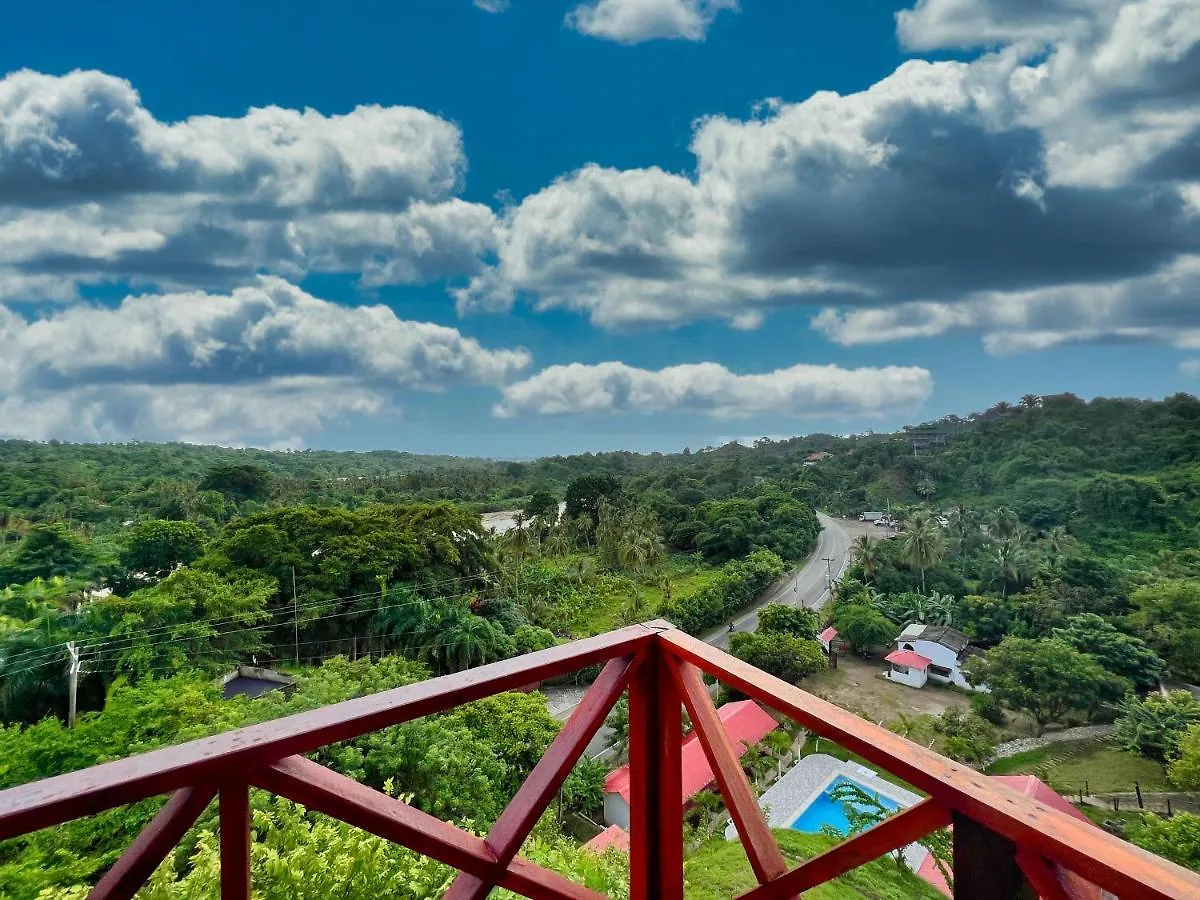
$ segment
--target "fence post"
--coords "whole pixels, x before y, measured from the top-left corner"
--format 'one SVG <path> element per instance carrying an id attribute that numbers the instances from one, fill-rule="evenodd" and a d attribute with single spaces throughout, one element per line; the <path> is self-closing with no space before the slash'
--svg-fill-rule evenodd
<path id="1" fill-rule="evenodd" d="M 1085 779 L 1085 785 L 1084 789 L 1086 794 L 1090 796 L 1090 780 Z"/>
<path id="2" fill-rule="evenodd" d="M 1119 812 L 1119 797 L 1113 797 L 1113 806 L 1114 812 Z"/>
<path id="3" fill-rule="evenodd" d="M 993 900 L 997 898 L 1017 898 L 1029 900 L 1034 896 L 1030 890 L 1023 872 L 1017 862 L 1016 847 L 1012 841 L 966 816 L 956 813 L 953 816 L 953 852 L 954 894 L 956 900 Z"/>
<path id="4" fill-rule="evenodd" d="M 1139 782 L 1134 780 L 1134 787 L 1136 795 L 1139 810 L 1140 809 L 1144 809 L 1144 805 Z"/>
<path id="5" fill-rule="evenodd" d="M 1171 800 L 1168 796 L 1166 799 L 1166 814 L 1167 818 L 1171 818 L 1173 814 L 1172 811 Z"/>
<path id="6" fill-rule="evenodd" d="M 657 639 L 647 644 L 629 687 L 630 841 L 630 897 L 634 900 L 683 900 L 683 811 L 681 758 L 682 740 L 682 701 L 666 663 L 661 643 Z"/>
<path id="7" fill-rule="evenodd" d="M 222 900 L 250 900 L 250 866 L 251 820 L 249 798 L 249 787 L 245 784 L 231 783 L 220 787 L 218 805 L 220 844 L 220 891 Z"/>

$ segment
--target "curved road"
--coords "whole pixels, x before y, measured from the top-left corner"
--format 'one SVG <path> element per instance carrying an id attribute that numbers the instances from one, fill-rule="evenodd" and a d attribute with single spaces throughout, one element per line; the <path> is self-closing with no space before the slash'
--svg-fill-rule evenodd
<path id="1" fill-rule="evenodd" d="M 823 607 L 829 600 L 826 558 L 830 560 L 828 564 L 828 575 L 835 581 L 849 564 L 852 544 L 855 537 L 860 533 L 875 534 L 877 529 L 855 521 L 836 519 L 818 512 L 818 518 L 822 526 L 817 546 L 806 562 L 763 592 L 750 609 L 740 614 L 733 622 L 736 631 L 754 631 L 758 624 L 758 610 L 767 603 L 775 602 L 815 609 Z M 728 649 L 729 628 L 725 626 L 704 636 L 704 641 L 722 649 Z"/>
<path id="2" fill-rule="evenodd" d="M 826 580 L 826 557 L 831 560 L 828 565 L 829 574 L 835 581 L 850 563 L 852 543 L 859 534 L 883 537 L 875 527 L 854 520 L 836 519 L 818 512 L 822 528 L 817 545 L 805 563 L 788 573 L 763 592 L 750 608 L 741 612 L 734 622 L 736 631 L 753 631 L 758 626 L 758 610 L 767 603 L 779 602 L 794 606 L 800 605 L 818 610 L 830 600 Z M 586 687 L 543 688 L 552 716 L 564 721 L 583 697 Z M 603 725 L 585 751 L 592 758 L 606 754 L 612 739 L 610 729 Z M 724 626 L 703 637 L 705 641 L 721 649 L 728 649 L 729 627 Z"/>

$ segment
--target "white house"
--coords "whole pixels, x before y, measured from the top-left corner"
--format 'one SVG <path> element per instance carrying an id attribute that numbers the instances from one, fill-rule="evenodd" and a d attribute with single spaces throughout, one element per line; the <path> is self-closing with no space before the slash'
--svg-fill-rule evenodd
<path id="1" fill-rule="evenodd" d="M 922 687 L 927 680 L 943 684 L 950 684 L 970 690 L 987 691 L 986 686 L 973 686 L 967 680 L 961 667 L 969 655 L 969 638 L 958 630 L 945 626 L 915 624 L 907 626 L 897 639 L 897 649 L 885 659 L 892 665 L 888 675 L 889 679 L 915 687 Z"/>

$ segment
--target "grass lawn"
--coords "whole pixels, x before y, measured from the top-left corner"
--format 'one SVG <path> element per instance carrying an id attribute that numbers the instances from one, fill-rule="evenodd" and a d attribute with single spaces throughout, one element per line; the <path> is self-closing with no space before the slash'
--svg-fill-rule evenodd
<path id="1" fill-rule="evenodd" d="M 1035 774 L 1052 786 L 1065 792 L 1078 792 L 1085 784 L 1092 793 L 1131 792 L 1136 780 L 1144 792 L 1173 790 L 1166 779 L 1164 766 L 1141 756 L 1119 750 L 1106 741 L 1093 740 L 1056 743 L 997 761 L 987 769 L 988 774 Z"/>
<path id="2" fill-rule="evenodd" d="M 860 867 L 848 874 L 804 893 L 805 900 L 910 900 L 941 900 L 942 895 L 906 870 L 901 870 L 891 857 L 884 857 Z M 691 900 L 723 900 L 743 893 L 758 885 L 740 843 L 717 839 L 704 844 L 685 861 L 685 896 Z M 790 866 L 813 857 L 833 846 L 837 842 L 820 834 L 805 834 L 785 829 L 773 831 Z"/>

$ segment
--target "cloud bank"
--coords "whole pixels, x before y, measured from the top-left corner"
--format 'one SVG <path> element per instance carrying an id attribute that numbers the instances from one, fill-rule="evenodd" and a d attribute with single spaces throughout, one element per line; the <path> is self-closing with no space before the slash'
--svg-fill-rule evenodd
<path id="1" fill-rule="evenodd" d="M 333 420 L 352 413 L 396 412 L 402 398 L 412 391 L 437 391 L 459 384 L 500 385 L 528 367 L 531 358 L 524 350 L 488 349 L 450 327 L 402 320 L 384 306 L 347 307 L 319 299 L 277 278 L 263 277 L 257 285 L 222 294 L 202 293 L 128 296 L 118 307 L 76 305 L 32 321 L 0 306 L 0 435 L 36 439 L 53 437 L 84 440 L 173 439 L 223 443 L 296 443 Z"/>
<path id="2" fill-rule="evenodd" d="M 703 41 L 719 12 L 726 10 L 735 11 L 739 8 L 738 0 L 593 0 L 581 4 L 567 14 L 565 21 L 568 26 L 586 35 L 629 45 L 659 39 Z"/>
<path id="3" fill-rule="evenodd" d="M 589 414 L 623 412 L 649 413 L 692 412 L 720 419 L 746 418 L 763 415 L 797 417 L 862 415 L 913 409 L 930 396 L 933 380 L 927 369 L 894 367 L 847 369 L 836 366 L 799 365 L 763 374 L 739 375 L 713 362 L 674 366 L 655 371 L 632 367 L 616 361 L 592 365 L 577 364 L 552 366 L 527 379 L 502 388 L 502 399 L 492 410 L 496 416 Z"/>

